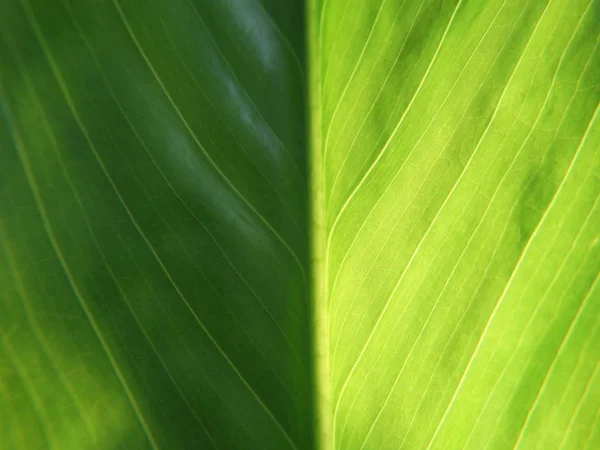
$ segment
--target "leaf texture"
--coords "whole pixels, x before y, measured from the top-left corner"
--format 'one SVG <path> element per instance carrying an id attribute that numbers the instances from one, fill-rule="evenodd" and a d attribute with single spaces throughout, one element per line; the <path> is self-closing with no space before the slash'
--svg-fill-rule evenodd
<path id="1" fill-rule="evenodd" d="M 302 4 L 294 1 L 62 1 L 9 0 L 0 6 L 2 94 L 2 187 L 0 240 L 2 244 L 2 424 L 1 449 L 308 448 L 311 441 L 311 397 L 297 393 L 310 392 L 311 373 L 307 282 L 307 209 L 305 152 Z"/>
<path id="2" fill-rule="evenodd" d="M 0 3 L 0 450 L 137 449 L 321 449 L 326 450 L 449 449 L 590 450 L 600 447 L 600 8 L 598 0 L 491 1 L 443 0 L 6 0 Z"/>
<path id="3" fill-rule="evenodd" d="M 331 381 L 331 447 L 338 449 L 534 449 L 597 448 L 600 395 L 600 280 L 600 216 L 599 9 L 596 1 L 503 2 L 433 1 L 326 1 L 320 3 L 319 72 L 325 222 L 326 300 L 329 310 L 329 366 Z"/>

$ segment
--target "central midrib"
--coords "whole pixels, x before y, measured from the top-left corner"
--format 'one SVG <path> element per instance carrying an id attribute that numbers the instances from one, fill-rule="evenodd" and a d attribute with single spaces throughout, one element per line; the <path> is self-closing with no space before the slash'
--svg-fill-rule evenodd
<path id="1" fill-rule="evenodd" d="M 305 18 L 308 55 L 307 60 L 315 62 L 308 67 L 308 103 L 307 114 L 309 153 L 309 186 L 311 245 L 310 269 L 312 306 L 314 327 L 313 326 L 314 395 L 313 400 L 315 420 L 315 448 L 322 450 L 332 450 L 334 446 L 332 429 L 331 398 L 331 389 L 329 367 L 329 340 L 328 315 L 329 317 L 326 262 L 325 258 L 327 235 L 325 204 L 325 192 L 323 188 L 324 179 L 321 140 L 322 134 L 321 111 L 321 59 L 319 41 L 319 0 L 309 0 Z"/>

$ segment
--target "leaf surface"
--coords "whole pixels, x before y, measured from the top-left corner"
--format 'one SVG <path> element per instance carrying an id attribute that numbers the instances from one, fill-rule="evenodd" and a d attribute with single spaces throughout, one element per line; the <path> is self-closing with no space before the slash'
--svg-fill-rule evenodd
<path id="1" fill-rule="evenodd" d="M 302 5 L 298 2 L 214 1 L 10 1 L 0 7 L 2 90 L 2 192 L 0 240 L 2 244 L 2 449 L 23 449 L 308 448 L 311 442 L 310 349 L 307 285 L 306 167 L 305 155 Z"/>
<path id="2" fill-rule="evenodd" d="M 426 1 L 328 1 L 320 7 L 320 104 L 325 218 L 326 301 L 329 311 L 329 351 L 332 448 L 359 449 L 595 448 L 598 444 L 600 389 L 600 246 L 600 124 L 598 79 L 600 66 L 598 2 L 591 1 L 510 2 Z"/>
<path id="3" fill-rule="evenodd" d="M 374 449 L 594 449 L 600 445 L 600 15 L 598 0 L 499 1 L 393 0 L 8 0 L 0 3 L 0 449 Z"/>

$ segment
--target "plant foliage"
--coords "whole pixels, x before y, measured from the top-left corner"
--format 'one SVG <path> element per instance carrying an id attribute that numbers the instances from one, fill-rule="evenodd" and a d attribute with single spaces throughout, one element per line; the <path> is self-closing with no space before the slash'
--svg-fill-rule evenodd
<path id="1" fill-rule="evenodd" d="M 0 450 L 250 449 L 592 449 L 600 447 L 600 7 L 598 0 L 418 0 L 3 0 L 0 4 Z"/>

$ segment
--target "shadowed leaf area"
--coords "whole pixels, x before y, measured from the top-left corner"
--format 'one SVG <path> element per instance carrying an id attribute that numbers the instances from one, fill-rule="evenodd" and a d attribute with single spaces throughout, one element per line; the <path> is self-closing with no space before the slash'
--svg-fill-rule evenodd
<path id="1" fill-rule="evenodd" d="M 491 1 L 433 0 L 5 0 L 0 3 L 0 450 L 136 450 L 223 449 L 261 450 L 516 449 L 593 450 L 600 447 L 600 9 L 598 0 Z"/>

